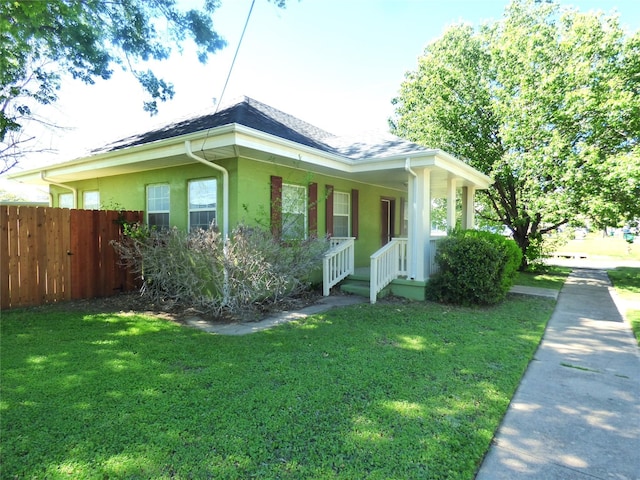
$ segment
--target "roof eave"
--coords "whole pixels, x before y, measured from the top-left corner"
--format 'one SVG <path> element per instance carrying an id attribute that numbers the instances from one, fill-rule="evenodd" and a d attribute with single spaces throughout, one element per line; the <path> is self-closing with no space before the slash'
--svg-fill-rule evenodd
<path id="1" fill-rule="evenodd" d="M 409 152 L 391 157 L 379 157 L 363 160 L 356 164 L 353 171 L 366 172 L 374 170 L 386 170 L 392 168 L 404 168 L 406 160 L 410 158 L 410 166 L 417 168 L 423 167 L 428 168 L 436 167 L 446 170 L 458 177 L 467 179 L 473 183 L 478 189 L 486 189 L 495 182 L 492 178 L 480 172 L 461 160 L 440 149 L 426 149 L 421 151 Z"/>
<path id="2" fill-rule="evenodd" d="M 30 169 L 19 173 L 7 174 L 2 177 L 24 183 L 45 185 L 49 183 L 42 179 L 43 174 L 48 178 L 55 179 L 63 176 L 67 177 L 89 171 L 93 171 L 148 161 L 158 158 L 157 154 L 159 150 L 163 151 L 162 159 L 172 155 L 184 154 L 184 141 L 195 141 L 204 136 L 219 137 L 234 132 L 234 124 L 229 124 L 204 131 L 200 131 L 138 145 L 101 152 L 62 163 Z"/>
<path id="3" fill-rule="evenodd" d="M 456 175 L 471 181 L 479 188 L 487 188 L 494 182 L 491 178 L 477 171 L 462 161 L 439 149 L 426 149 L 387 157 L 379 156 L 357 160 L 317 148 L 305 145 L 236 123 L 232 123 L 208 129 L 143 144 L 103 152 L 51 166 L 37 168 L 14 174 L 5 175 L 5 178 L 31 184 L 45 185 L 49 183 L 42 177 L 63 183 L 97 177 L 100 171 L 113 175 L 166 167 L 162 159 L 175 158 L 185 154 L 184 142 L 192 141 L 194 150 L 208 150 L 232 146 L 260 152 L 305 163 L 310 166 L 351 174 L 380 171 L 403 168 L 407 158 L 410 158 L 412 167 L 436 167 L 445 169 Z M 185 163 L 193 163 L 184 155 Z"/>

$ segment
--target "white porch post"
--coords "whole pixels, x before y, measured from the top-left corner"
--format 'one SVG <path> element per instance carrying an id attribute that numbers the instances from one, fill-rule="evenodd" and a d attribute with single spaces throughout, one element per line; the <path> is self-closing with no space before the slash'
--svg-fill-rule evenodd
<path id="1" fill-rule="evenodd" d="M 463 229 L 473 229 L 475 222 L 475 187 L 471 186 L 463 187 Z"/>
<path id="2" fill-rule="evenodd" d="M 409 251 L 410 274 L 418 281 L 424 281 L 428 278 L 429 264 L 429 253 L 431 222 L 431 196 L 430 171 L 426 169 L 415 169 L 416 177 L 410 179 L 409 186 L 409 203 L 412 209 L 412 213 L 409 217 L 409 243 L 408 247 Z"/>
<path id="3" fill-rule="evenodd" d="M 456 183 L 455 179 L 450 175 L 447 180 L 447 230 L 455 228 L 456 224 Z"/>

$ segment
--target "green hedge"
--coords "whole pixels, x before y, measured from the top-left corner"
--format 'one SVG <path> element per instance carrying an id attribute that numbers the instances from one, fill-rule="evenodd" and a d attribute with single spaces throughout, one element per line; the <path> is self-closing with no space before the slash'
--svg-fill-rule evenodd
<path id="1" fill-rule="evenodd" d="M 472 230 L 456 230 L 439 242 L 435 260 L 440 270 L 430 278 L 427 287 L 427 298 L 439 302 L 466 305 L 493 305 L 503 300 L 513 283 L 522 259 L 522 254 L 515 241 L 494 233 Z"/>

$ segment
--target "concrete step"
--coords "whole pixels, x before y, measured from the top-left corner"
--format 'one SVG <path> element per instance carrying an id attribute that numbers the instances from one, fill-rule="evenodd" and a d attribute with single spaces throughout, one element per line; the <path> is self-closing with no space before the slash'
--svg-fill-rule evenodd
<path id="1" fill-rule="evenodd" d="M 370 280 L 368 276 L 356 275 L 351 275 L 341 283 L 339 288 L 342 292 L 369 298 L 370 294 Z M 383 298 L 390 294 L 392 289 L 388 286 L 378 293 L 377 298 Z"/>
<path id="2" fill-rule="evenodd" d="M 364 283 L 369 284 L 370 282 L 370 277 L 368 273 L 364 273 L 358 274 L 359 273 L 356 273 L 349 275 L 345 281 L 363 282 Z"/>
<path id="3" fill-rule="evenodd" d="M 349 282 L 345 282 L 340 285 L 340 291 L 346 293 L 362 296 L 368 298 L 370 294 L 370 290 L 369 286 L 361 283 Z"/>

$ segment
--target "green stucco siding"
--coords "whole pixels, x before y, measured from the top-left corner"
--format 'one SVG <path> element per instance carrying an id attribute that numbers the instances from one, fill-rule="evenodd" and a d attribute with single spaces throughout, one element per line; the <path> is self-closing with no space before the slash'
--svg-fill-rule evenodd
<path id="1" fill-rule="evenodd" d="M 148 185 L 163 184 L 168 184 L 170 191 L 170 225 L 182 229 L 186 229 L 188 224 L 188 181 L 197 179 L 214 178 L 218 180 L 217 208 L 219 217 L 222 211 L 222 181 L 221 174 L 217 171 L 202 165 L 193 164 L 125 175 L 113 176 L 71 183 L 67 184 L 77 189 L 78 193 L 78 208 L 83 208 L 82 201 L 84 191 L 96 190 L 100 191 L 100 200 L 102 208 L 109 209 L 141 210 L 146 211 L 146 189 Z M 51 190 L 53 197 L 54 206 L 58 206 L 59 193 L 69 193 L 69 191 L 52 185 Z"/>
<path id="2" fill-rule="evenodd" d="M 402 219 L 400 210 L 401 198 L 406 198 L 406 192 L 394 190 L 319 174 L 299 169 L 245 159 L 238 159 L 238 175 L 240 191 L 238 198 L 239 203 L 234 209 L 240 213 L 240 220 L 253 224 L 258 223 L 265 225 L 269 224 L 271 176 L 282 177 L 283 183 L 306 186 L 313 182 L 318 184 L 318 202 L 317 206 L 318 236 L 326 236 L 326 198 L 325 193 L 327 185 L 332 185 L 335 191 L 351 193 L 352 188 L 359 191 L 359 233 L 356 243 L 356 266 L 369 266 L 369 256 L 381 247 L 381 201 L 383 197 L 395 200 L 395 214 L 394 235 L 399 236 Z"/>
<path id="3" fill-rule="evenodd" d="M 332 185 L 336 191 L 351 193 L 353 188 L 359 191 L 359 233 L 356 243 L 356 266 L 368 266 L 370 255 L 381 247 L 381 198 L 395 199 L 395 210 L 394 235 L 399 237 L 402 220 L 401 215 L 401 198 L 406 198 L 406 191 L 390 189 L 311 172 L 306 170 L 242 158 L 217 161 L 229 171 L 229 225 L 232 230 L 239 222 L 269 226 L 270 222 L 270 206 L 271 176 L 282 177 L 284 183 L 305 186 L 313 182 L 318 185 L 317 223 L 319 236 L 326 235 L 325 213 L 326 209 L 326 185 Z M 69 183 L 78 191 L 78 208 L 82 208 L 83 191 L 99 191 L 102 208 L 111 209 L 146 210 L 146 186 L 156 184 L 168 184 L 170 188 L 170 225 L 185 230 L 188 225 L 188 180 L 211 178 L 217 178 L 217 215 L 221 225 L 223 208 L 222 174 L 218 171 L 201 164 L 190 164 L 175 167 Z M 51 185 L 54 206 L 58 206 L 59 194 L 70 191 Z"/>

